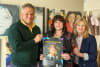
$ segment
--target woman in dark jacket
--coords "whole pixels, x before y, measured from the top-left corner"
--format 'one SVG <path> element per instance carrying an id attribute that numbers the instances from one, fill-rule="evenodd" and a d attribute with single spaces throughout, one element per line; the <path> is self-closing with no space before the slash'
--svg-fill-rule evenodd
<path id="1" fill-rule="evenodd" d="M 95 37 L 89 34 L 88 31 L 88 25 L 85 19 L 81 18 L 79 19 L 75 22 L 75 23 L 74 27 L 73 32 L 75 36 L 74 40 L 76 41 L 77 46 L 78 47 L 74 48 L 74 54 L 76 55 L 75 60 L 75 65 L 73 66 L 78 67 L 97 67 L 97 46 Z"/>
<path id="2" fill-rule="evenodd" d="M 63 42 L 63 52 L 62 56 L 63 60 L 63 67 L 72 67 L 72 56 L 73 58 L 72 53 L 72 47 L 71 34 L 66 31 L 65 21 L 63 17 L 59 15 L 57 15 L 53 18 L 53 22 L 51 31 L 47 32 L 44 36 L 45 37 L 50 37 L 63 38 L 64 39 Z M 41 55 L 40 58 L 41 60 L 43 57 L 43 55 Z"/>

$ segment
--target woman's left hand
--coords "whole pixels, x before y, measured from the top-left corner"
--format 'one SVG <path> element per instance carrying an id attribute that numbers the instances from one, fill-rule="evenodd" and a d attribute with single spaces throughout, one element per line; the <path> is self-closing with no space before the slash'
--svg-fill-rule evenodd
<path id="1" fill-rule="evenodd" d="M 65 54 L 62 54 L 63 59 L 66 60 L 70 60 L 71 58 L 69 54 L 67 53 L 63 53 Z"/>

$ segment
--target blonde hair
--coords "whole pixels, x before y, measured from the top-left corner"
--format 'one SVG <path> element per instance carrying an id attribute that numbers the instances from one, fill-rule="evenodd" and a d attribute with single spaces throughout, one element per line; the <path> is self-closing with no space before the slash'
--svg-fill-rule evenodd
<path id="1" fill-rule="evenodd" d="M 89 32 L 89 27 L 87 22 L 86 19 L 83 18 L 77 19 L 74 25 L 73 29 L 73 33 L 76 37 L 78 34 L 76 30 L 77 25 L 82 21 L 83 23 L 84 21 L 85 27 L 85 32 L 83 34 L 83 38 L 88 38 L 89 37 L 89 33 L 88 30 Z"/>

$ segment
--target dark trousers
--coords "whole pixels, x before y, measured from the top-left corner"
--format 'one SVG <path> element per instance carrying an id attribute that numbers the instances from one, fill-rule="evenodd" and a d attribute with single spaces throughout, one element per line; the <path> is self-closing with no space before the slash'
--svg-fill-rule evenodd
<path id="1" fill-rule="evenodd" d="M 73 67 L 79 67 L 79 65 L 74 63 L 73 62 Z"/>

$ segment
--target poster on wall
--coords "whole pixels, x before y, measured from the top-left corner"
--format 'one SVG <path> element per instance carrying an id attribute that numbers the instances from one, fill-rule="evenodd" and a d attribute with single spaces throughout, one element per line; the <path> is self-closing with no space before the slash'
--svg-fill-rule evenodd
<path id="1" fill-rule="evenodd" d="M 81 12 L 77 11 L 68 11 L 68 13 L 66 15 L 66 27 L 68 32 L 72 33 L 73 27 L 74 23 L 75 25 L 76 20 L 82 17 L 82 16 Z"/>
<path id="2" fill-rule="evenodd" d="M 42 34 L 45 33 L 45 21 L 44 23 L 45 17 L 44 19 L 45 13 L 45 8 L 41 7 L 35 7 L 35 14 L 34 23 L 38 26 L 39 26 Z"/>
<path id="3" fill-rule="evenodd" d="M 67 11 L 66 11 L 62 9 L 47 9 L 47 31 L 51 30 L 52 25 L 52 21 L 55 15 L 60 15 L 64 17 L 65 20 L 66 16 Z"/>
<path id="4" fill-rule="evenodd" d="M 16 5 L 12 5 L 0 4 L 0 35 L 3 36 L 1 35 L 6 36 L 8 33 L 8 29 L 12 23 L 14 23 L 18 21 L 19 17 L 19 9 Z"/>
<path id="5" fill-rule="evenodd" d="M 66 23 L 67 31 L 72 33 L 72 27 L 76 19 L 77 20 L 79 18 L 82 17 L 82 15 L 80 11 L 68 11 L 68 10 L 64 10 L 64 9 L 49 9 L 47 10 L 47 17 L 49 18 L 47 19 L 47 31 L 51 30 L 52 27 L 52 21 L 55 15 L 60 15 L 63 16 Z M 72 25 L 71 25 L 72 24 Z M 71 25 L 71 26 L 70 25 Z"/>

